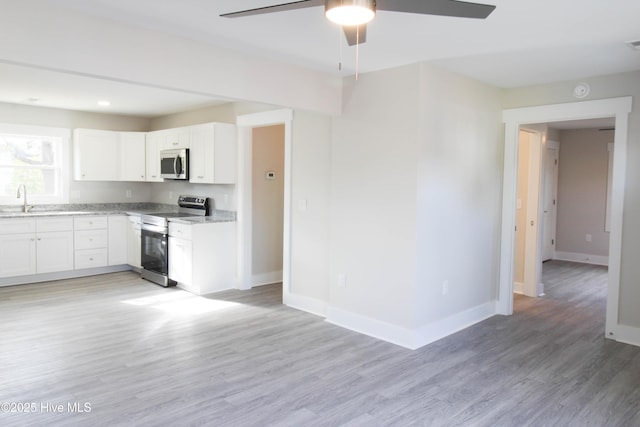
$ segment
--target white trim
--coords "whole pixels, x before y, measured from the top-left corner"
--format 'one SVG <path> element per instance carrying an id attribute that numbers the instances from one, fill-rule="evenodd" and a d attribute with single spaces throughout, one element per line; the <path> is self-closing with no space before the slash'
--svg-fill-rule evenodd
<path id="1" fill-rule="evenodd" d="M 520 282 L 514 282 L 514 288 L 513 292 L 519 294 L 524 295 L 524 283 Z"/>
<path id="2" fill-rule="evenodd" d="M 282 269 L 278 271 L 275 271 L 258 274 L 253 274 L 251 278 L 251 286 L 253 287 L 267 285 L 282 282 L 283 273 Z"/>
<path id="3" fill-rule="evenodd" d="M 332 324 L 363 334 L 407 348 L 412 349 L 416 349 L 414 341 L 414 331 L 406 328 L 354 313 L 331 306 L 327 307 L 327 316 L 326 321 Z"/>
<path id="4" fill-rule="evenodd" d="M 283 304 L 295 309 L 303 311 L 322 317 L 326 317 L 327 309 L 327 303 L 321 300 L 301 295 L 290 293 L 283 295 Z"/>
<path id="5" fill-rule="evenodd" d="M 67 279 L 91 276 L 123 271 L 134 270 L 131 265 L 121 265 L 98 267 L 85 269 L 71 270 L 59 272 L 39 274 L 23 276 L 18 276 L 0 279 L 0 287 L 19 285 L 44 282 Z"/>
<path id="6" fill-rule="evenodd" d="M 493 301 L 472 308 L 462 312 L 415 329 L 410 329 L 384 322 L 337 308 L 329 306 L 327 310 L 327 322 L 382 340 L 410 349 L 414 350 L 434 342 L 487 319 L 496 314 L 496 305 Z"/>
<path id="7" fill-rule="evenodd" d="M 633 327 L 619 324 L 616 329 L 617 330 L 615 334 L 609 334 L 609 338 L 615 339 L 616 341 L 637 346 L 640 346 L 640 328 Z"/>
<path id="8" fill-rule="evenodd" d="M 556 260 L 576 262 L 580 263 L 607 266 L 609 265 L 609 256 L 603 256 L 580 253 L 567 252 L 561 251 L 556 251 L 553 259 Z"/>
<path id="9" fill-rule="evenodd" d="M 0 123 L 0 133 L 28 135 L 34 135 L 54 137 L 61 140 L 60 152 L 56 153 L 59 158 L 57 163 L 59 167 L 58 181 L 55 185 L 59 188 L 60 194 L 53 196 L 46 196 L 28 195 L 28 202 L 31 204 L 64 204 L 69 202 L 70 171 L 72 167 L 70 162 L 71 158 L 70 148 L 71 130 L 67 128 L 52 127 L 35 125 Z M 8 201 L 0 197 L 2 204 L 17 205 L 23 202 L 11 196 Z"/>
<path id="10" fill-rule="evenodd" d="M 283 241 L 283 268 L 282 272 L 283 292 L 283 300 L 286 300 L 291 288 L 290 280 L 291 264 L 291 202 L 292 142 L 292 132 L 293 110 L 288 108 L 264 112 L 237 116 L 239 154 L 238 193 L 238 271 L 239 276 L 238 288 L 248 290 L 251 286 L 252 246 L 251 242 L 252 232 L 251 222 L 252 216 L 251 189 L 251 160 L 252 128 L 255 127 L 284 124 L 284 182 Z"/>
<path id="11" fill-rule="evenodd" d="M 608 289 L 606 323 L 607 336 L 615 336 L 618 324 L 623 214 L 628 132 L 628 116 L 632 107 L 632 96 L 617 98 L 521 108 L 502 111 L 505 124 L 505 138 L 501 240 L 500 275 L 498 309 L 498 313 L 508 315 L 513 313 L 513 251 L 515 231 L 517 151 L 518 131 L 520 125 L 530 123 L 545 123 L 568 120 L 576 120 L 607 117 L 615 117 L 615 149 L 612 191 L 612 212 L 609 256 Z"/>
<path id="12" fill-rule="evenodd" d="M 419 328 L 415 333 L 414 342 L 415 348 L 421 347 L 460 331 L 489 318 L 496 314 L 496 305 L 495 301 L 491 301 L 445 318 Z"/>

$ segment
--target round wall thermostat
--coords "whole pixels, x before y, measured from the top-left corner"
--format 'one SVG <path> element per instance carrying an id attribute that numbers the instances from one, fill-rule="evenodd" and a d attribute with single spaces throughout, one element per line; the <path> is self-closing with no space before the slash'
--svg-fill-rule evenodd
<path id="1" fill-rule="evenodd" d="M 581 82 L 576 85 L 573 92 L 574 97 L 578 98 L 582 98 L 586 97 L 589 93 L 590 91 L 590 87 L 587 83 Z"/>

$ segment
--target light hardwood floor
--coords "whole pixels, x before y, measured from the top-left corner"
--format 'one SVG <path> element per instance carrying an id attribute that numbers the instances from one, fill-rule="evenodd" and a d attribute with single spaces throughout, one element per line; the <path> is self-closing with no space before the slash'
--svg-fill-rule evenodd
<path id="1" fill-rule="evenodd" d="M 640 426 L 640 348 L 603 339 L 607 271 L 603 268 L 560 262 L 545 263 L 546 298 L 532 299 L 519 296 L 515 299 L 516 314 L 509 317 L 497 316 L 414 352 L 336 327 L 315 316 L 282 306 L 278 284 L 247 291 L 228 291 L 201 299 L 179 290 L 158 287 L 130 272 L 0 289 L 0 402 L 35 403 L 35 413 L 0 413 L 0 426 L 147 425 L 276 426 Z M 90 412 L 70 413 L 67 404 L 90 404 Z M 63 414 L 51 412 L 58 403 L 64 406 Z"/>

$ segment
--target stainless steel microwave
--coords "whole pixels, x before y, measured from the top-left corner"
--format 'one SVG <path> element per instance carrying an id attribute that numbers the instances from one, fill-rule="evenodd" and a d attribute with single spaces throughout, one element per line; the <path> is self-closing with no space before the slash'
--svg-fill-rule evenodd
<path id="1" fill-rule="evenodd" d="M 160 153 L 160 174 L 162 178 L 178 180 L 189 180 L 189 149 L 171 149 L 169 150 L 162 150 Z"/>

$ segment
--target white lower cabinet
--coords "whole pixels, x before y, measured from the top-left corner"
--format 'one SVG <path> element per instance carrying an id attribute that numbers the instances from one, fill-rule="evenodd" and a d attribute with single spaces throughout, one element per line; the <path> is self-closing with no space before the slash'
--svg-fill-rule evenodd
<path id="1" fill-rule="evenodd" d="M 9 219 L 0 221 L 0 277 L 11 277 L 73 270 L 74 266 L 73 252 L 74 248 L 73 235 L 73 222 L 70 218 L 31 218 Z"/>
<path id="2" fill-rule="evenodd" d="M 57 232 L 37 233 L 37 273 L 46 273 L 73 270 L 74 266 L 74 242 L 73 231 L 61 231 Z"/>
<path id="3" fill-rule="evenodd" d="M 126 233 L 127 247 L 127 264 L 131 265 L 132 267 L 141 268 L 141 219 L 139 215 L 129 215 L 127 221 L 127 229 Z"/>
<path id="4" fill-rule="evenodd" d="M 76 269 L 103 267 L 108 265 L 108 216 L 82 216 L 74 218 L 75 264 Z"/>
<path id="5" fill-rule="evenodd" d="M 127 264 L 128 258 L 127 251 L 128 247 L 127 234 L 129 222 L 127 215 L 110 215 L 108 218 L 108 265 L 116 265 Z"/>
<path id="6" fill-rule="evenodd" d="M 36 246 L 35 233 L 21 234 L 4 234 L 0 235 L 0 277 L 10 277 L 36 274 Z"/>
<path id="7" fill-rule="evenodd" d="M 178 282 L 178 286 L 198 295 L 203 295 L 235 287 L 236 267 L 235 222 L 226 222 L 195 224 L 185 224 L 177 222 L 169 222 L 169 278 Z"/>
<path id="8" fill-rule="evenodd" d="M 192 245 L 192 241 L 176 237 L 169 236 L 169 255 L 170 259 L 169 264 L 169 278 L 179 283 L 180 283 L 189 288 L 193 287 L 192 260 L 193 252 Z"/>

